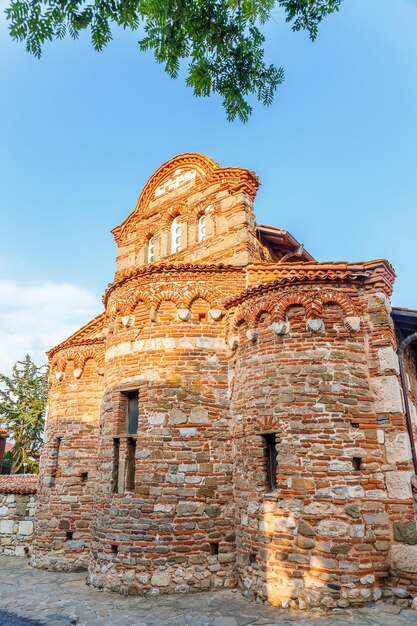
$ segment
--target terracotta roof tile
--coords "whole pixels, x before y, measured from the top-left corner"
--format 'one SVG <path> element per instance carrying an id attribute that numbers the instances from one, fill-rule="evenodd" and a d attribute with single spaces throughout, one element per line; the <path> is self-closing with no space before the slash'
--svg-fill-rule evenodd
<path id="1" fill-rule="evenodd" d="M 18 475 L 0 475 L 0 493 L 12 493 L 25 494 L 36 493 L 38 485 L 38 475 Z"/>

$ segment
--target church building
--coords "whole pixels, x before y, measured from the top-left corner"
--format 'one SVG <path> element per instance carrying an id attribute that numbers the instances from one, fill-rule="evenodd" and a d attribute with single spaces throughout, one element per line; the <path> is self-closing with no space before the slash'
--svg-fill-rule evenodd
<path id="1" fill-rule="evenodd" d="M 357 262 L 317 262 L 291 234 L 278 227 L 257 224 L 253 206 L 259 182 L 252 170 L 221 166 L 204 155 L 187 153 L 177 156 L 161 166 L 147 182 L 132 213 L 113 232 L 117 246 L 117 270 L 103 297 L 104 311 L 48 353 L 50 366 L 48 415 L 38 494 L 32 562 L 37 567 L 62 571 L 86 569 L 91 586 L 126 594 L 182 593 L 237 587 L 244 595 L 284 607 L 342 607 L 361 604 L 399 591 L 417 596 L 417 534 L 415 513 L 417 410 L 416 337 L 417 311 L 390 308 L 395 273 L 386 259 Z"/>

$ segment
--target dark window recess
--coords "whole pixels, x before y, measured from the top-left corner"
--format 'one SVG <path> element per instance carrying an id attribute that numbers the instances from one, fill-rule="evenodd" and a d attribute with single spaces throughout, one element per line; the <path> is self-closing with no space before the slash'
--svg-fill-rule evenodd
<path id="1" fill-rule="evenodd" d="M 262 435 L 264 443 L 266 463 L 267 485 L 269 493 L 277 489 L 277 480 L 276 476 L 277 472 L 277 461 L 276 438 L 276 433 L 267 433 Z"/>
<path id="2" fill-rule="evenodd" d="M 210 555 L 218 555 L 219 553 L 219 543 L 217 542 L 211 542 L 210 545 Z"/>
<path id="3" fill-rule="evenodd" d="M 52 457 L 51 474 L 51 478 L 50 487 L 55 485 L 58 469 L 59 461 L 59 454 L 61 443 L 61 437 L 56 437 L 55 444 L 53 450 Z"/>
<path id="4" fill-rule="evenodd" d="M 67 531 L 66 534 L 66 540 L 69 541 L 73 539 L 73 531 Z"/>
<path id="5" fill-rule="evenodd" d="M 120 446 L 120 439 L 114 437 L 113 442 L 113 458 L 112 481 L 112 493 L 118 493 L 119 472 L 119 468 Z"/>
<path id="6" fill-rule="evenodd" d="M 250 565 L 254 565 L 256 562 L 256 555 L 254 553 L 250 553 L 249 556 L 249 563 Z"/>
<path id="7" fill-rule="evenodd" d="M 127 438 L 126 461 L 126 474 L 125 487 L 126 491 L 134 491 L 135 485 L 135 462 L 136 440 L 133 438 Z"/>
<path id="8" fill-rule="evenodd" d="M 88 479 L 88 472 L 82 472 L 80 476 L 80 480 L 82 484 L 86 484 Z"/>
<path id="9" fill-rule="evenodd" d="M 113 554 L 117 554 L 118 552 L 118 545 L 116 544 L 112 544 L 111 546 L 111 550 Z"/>
<path id="10" fill-rule="evenodd" d="M 136 434 L 138 430 L 138 420 L 139 408 L 138 389 L 127 394 L 127 426 L 126 430 L 128 434 Z"/>
<path id="11" fill-rule="evenodd" d="M 354 471 L 359 471 L 361 470 L 362 462 L 362 458 L 358 457 L 353 457 L 352 462 Z"/>

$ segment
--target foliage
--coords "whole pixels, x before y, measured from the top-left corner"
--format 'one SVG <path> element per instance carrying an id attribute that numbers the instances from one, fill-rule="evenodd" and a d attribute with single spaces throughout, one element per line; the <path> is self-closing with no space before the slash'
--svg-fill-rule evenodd
<path id="1" fill-rule="evenodd" d="M 12 451 L 13 461 L 13 471 L 17 473 L 23 471 L 36 474 L 39 466 L 38 459 L 41 446 L 44 426 L 47 392 L 47 372 L 46 367 L 37 367 L 31 360 L 30 356 L 26 355 L 25 359 L 16 363 L 13 367 L 11 377 L 0 373 L 0 421 L 4 424 L 14 441 L 14 446 Z"/>
<path id="2" fill-rule="evenodd" d="M 9 451 L 4 454 L 2 467 L 0 467 L 0 473 L 6 474 L 10 474 L 12 465 L 13 465 L 13 459 L 12 455 L 10 451 Z"/>
<path id="3" fill-rule="evenodd" d="M 237 118 L 247 121 L 252 111 L 246 97 L 254 93 L 263 105 L 271 105 L 277 87 L 284 79 L 283 69 L 266 64 L 264 57 L 264 36 L 260 29 L 272 16 L 273 9 L 280 7 L 284 10 L 287 22 L 292 23 L 293 30 L 307 30 L 312 40 L 316 38 L 319 24 L 328 15 L 338 10 L 342 0 L 95 0 L 11 0 L 6 12 L 11 36 L 16 40 L 25 41 L 27 50 L 37 57 L 41 56 L 43 44 L 56 38 L 61 39 L 68 34 L 75 40 L 82 29 L 90 29 L 93 47 L 100 51 L 112 40 L 112 24 L 131 30 L 143 29 L 145 35 L 139 42 L 140 50 L 152 50 L 157 61 L 164 64 L 166 72 L 173 78 L 178 76 L 181 59 L 189 60 L 187 82 L 197 96 L 208 96 L 212 93 L 220 93 L 229 121 Z"/>

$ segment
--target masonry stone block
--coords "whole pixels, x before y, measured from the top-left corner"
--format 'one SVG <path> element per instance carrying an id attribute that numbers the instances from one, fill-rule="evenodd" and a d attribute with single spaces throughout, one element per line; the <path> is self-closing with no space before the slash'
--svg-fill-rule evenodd
<path id="1" fill-rule="evenodd" d="M 387 471 L 385 475 L 388 497 L 394 499 L 406 500 L 412 498 L 411 481 L 412 471 Z"/>
<path id="2" fill-rule="evenodd" d="M 330 537 L 346 537 L 348 534 L 348 530 L 349 526 L 345 522 L 337 520 L 325 519 L 320 521 L 317 527 L 317 535 L 324 535 Z"/>
<path id="3" fill-rule="evenodd" d="M 411 447 L 408 433 L 404 431 L 405 432 L 400 432 L 388 433 L 385 438 L 385 445 L 387 462 L 391 464 L 401 463 L 411 460 Z"/>
<path id="4" fill-rule="evenodd" d="M 18 534 L 23 535 L 32 535 L 33 531 L 33 521 L 20 521 L 19 523 Z"/>
<path id="5" fill-rule="evenodd" d="M 391 546 L 390 553 L 390 563 L 394 570 L 400 572 L 417 573 L 417 545 L 395 544 Z"/>
<path id="6" fill-rule="evenodd" d="M 389 371 L 395 371 L 398 375 L 399 371 L 399 362 L 398 357 L 393 347 L 391 346 L 387 347 L 379 348 L 378 353 L 380 368 L 382 372 Z"/>
<path id="7" fill-rule="evenodd" d="M 14 532 L 14 528 L 15 522 L 12 520 L 1 520 L 0 523 L 0 535 L 3 534 L 10 535 Z"/>
<path id="8" fill-rule="evenodd" d="M 375 410 L 379 413 L 402 413 L 403 409 L 401 390 L 399 382 L 396 376 L 392 375 L 373 377 L 372 382 L 372 386 L 375 397 Z"/>
<path id="9" fill-rule="evenodd" d="M 402 542 L 409 545 L 417 545 L 417 535 L 416 520 L 411 520 L 406 522 L 396 522 L 393 524 L 394 534 L 394 539 L 397 541 Z"/>

